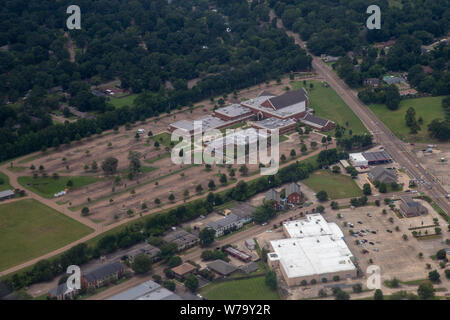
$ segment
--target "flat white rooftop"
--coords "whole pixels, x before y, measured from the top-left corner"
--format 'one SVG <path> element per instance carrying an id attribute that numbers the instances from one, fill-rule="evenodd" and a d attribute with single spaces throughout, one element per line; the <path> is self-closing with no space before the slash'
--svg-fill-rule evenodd
<path id="1" fill-rule="evenodd" d="M 259 138 L 263 138 L 268 139 L 271 135 L 262 130 L 257 130 L 253 128 L 248 128 L 246 129 L 238 129 L 231 133 L 227 134 L 222 137 L 219 137 L 210 142 L 209 145 L 212 148 L 220 148 L 227 145 L 246 145 L 250 143 L 256 143 Z"/>
<path id="2" fill-rule="evenodd" d="M 353 161 L 358 161 L 356 162 L 363 161 L 361 162 L 367 161 L 365 157 L 364 157 L 362 153 L 351 153 L 349 156 L 349 158 Z"/>
<path id="3" fill-rule="evenodd" d="M 271 241 L 271 244 L 274 251 L 267 256 L 272 261 L 278 260 L 281 266 L 289 278 L 293 278 L 345 271 L 351 271 L 356 269 L 350 258 L 353 256 L 343 239 L 344 235 L 336 223 L 329 223 L 319 214 L 307 215 L 306 219 L 286 222 L 284 225 L 285 230 L 291 238 Z"/>
<path id="4" fill-rule="evenodd" d="M 346 271 L 354 271 L 356 268 L 351 260 L 352 254 L 345 243 L 343 239 L 334 239 L 330 235 L 318 236 L 300 238 L 291 238 L 271 241 L 271 244 L 274 249 L 275 256 L 271 252 L 268 257 L 270 260 L 279 260 L 280 265 L 284 270 L 288 278 L 294 278 Z"/>
<path id="5" fill-rule="evenodd" d="M 176 127 L 174 128 L 185 130 L 189 132 L 190 132 L 194 130 L 194 122 L 198 122 L 199 127 L 201 125 L 202 132 L 203 132 L 209 129 L 217 129 L 233 123 L 232 121 L 225 121 L 219 118 L 209 115 L 201 117 L 195 120 L 182 120 L 172 123 L 171 126 Z"/>
<path id="6" fill-rule="evenodd" d="M 323 218 L 321 214 L 311 214 L 306 216 L 306 219 L 290 221 L 283 223 L 284 227 L 291 238 L 301 238 L 318 236 L 327 235 L 331 236 L 335 239 L 340 239 L 344 236 L 342 232 L 338 226 L 334 223 L 329 223 Z"/>

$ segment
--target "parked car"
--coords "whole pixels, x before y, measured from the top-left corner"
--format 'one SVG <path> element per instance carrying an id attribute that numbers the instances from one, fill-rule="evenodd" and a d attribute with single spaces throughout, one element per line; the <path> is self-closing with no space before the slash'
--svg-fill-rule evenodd
<path id="1" fill-rule="evenodd" d="M 369 242 L 369 244 L 374 245 L 374 243 L 373 242 Z"/>
<path id="2" fill-rule="evenodd" d="M 374 231 L 371 231 L 372 234 L 376 234 L 378 232 Z"/>
<path id="3" fill-rule="evenodd" d="M 386 230 L 388 233 L 392 233 L 392 231 L 388 229 Z"/>
<path id="4" fill-rule="evenodd" d="M 359 224 L 363 224 L 363 222 L 362 221 L 358 221 Z"/>

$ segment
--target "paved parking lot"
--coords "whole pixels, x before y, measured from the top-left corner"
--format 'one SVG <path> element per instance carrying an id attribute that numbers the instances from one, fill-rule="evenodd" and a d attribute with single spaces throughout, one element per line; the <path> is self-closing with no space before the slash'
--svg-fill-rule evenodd
<path id="1" fill-rule="evenodd" d="M 367 207 L 352 209 L 339 210 L 343 217 L 340 220 L 334 213 L 328 212 L 325 216 L 326 220 L 336 222 L 341 228 L 345 236 L 345 241 L 356 258 L 360 266 L 362 271 L 366 270 L 368 265 L 372 264 L 379 265 L 381 269 L 382 281 L 396 277 L 404 281 L 426 278 L 429 271 L 424 266 L 432 261 L 429 256 L 435 254 L 437 250 L 442 249 L 442 239 L 424 240 L 419 241 L 413 238 L 411 232 L 408 228 L 410 225 L 418 227 L 425 218 L 428 222 L 432 221 L 433 213 L 425 217 L 406 218 L 400 219 L 387 207 Z M 353 230 L 358 231 L 365 230 L 363 236 L 354 237 L 349 234 L 350 226 L 344 227 L 344 221 L 354 225 Z M 366 240 L 365 244 L 356 244 L 356 240 Z M 409 237 L 406 241 L 401 238 L 404 233 Z M 418 258 L 419 252 L 423 252 L 423 258 Z M 388 210 L 386 215 L 382 214 L 383 209 Z M 388 219 L 392 217 L 394 220 L 393 224 Z M 397 225 L 401 230 L 395 231 Z M 375 234 L 366 230 L 375 231 Z M 363 253 L 364 249 L 369 252 Z M 444 225 L 441 220 L 441 226 Z"/>

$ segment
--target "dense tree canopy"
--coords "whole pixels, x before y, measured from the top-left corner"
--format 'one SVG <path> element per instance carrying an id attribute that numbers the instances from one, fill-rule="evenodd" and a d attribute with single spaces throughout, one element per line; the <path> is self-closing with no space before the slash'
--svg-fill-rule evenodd
<path id="1" fill-rule="evenodd" d="M 44 148 L 54 147 L 121 125 L 148 117 L 219 94 L 227 93 L 274 78 L 286 72 L 310 69 L 311 59 L 284 32 L 269 24 L 268 8 L 263 1 L 254 1 L 250 4 L 244 0 L 223 1 L 213 0 L 173 0 L 170 4 L 166 1 L 84 0 L 77 1 L 82 13 L 81 30 L 66 30 L 65 20 L 68 16 L 65 11 L 71 1 L 8 1 L 0 9 L 3 27 L 0 32 L 0 96 L 0 160 L 14 157 Z M 123 88 L 139 94 L 134 105 L 115 110 L 104 98 L 91 94 L 91 87 L 119 77 Z M 49 113 L 60 108 L 62 104 L 68 104 L 82 111 L 96 111 L 96 120 L 83 119 L 77 122 L 53 125 Z M 62 97 L 51 92 L 59 85 L 70 96 Z M 71 61 L 68 46 L 74 47 L 75 57 Z M 194 80 L 195 86 L 188 86 L 189 80 Z M 1 106 L 11 101 L 10 106 Z"/>

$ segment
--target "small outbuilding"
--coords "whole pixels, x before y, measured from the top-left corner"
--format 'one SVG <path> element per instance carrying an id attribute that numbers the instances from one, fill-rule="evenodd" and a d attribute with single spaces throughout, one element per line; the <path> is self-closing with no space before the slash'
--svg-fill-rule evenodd
<path id="1" fill-rule="evenodd" d="M 4 201 L 5 200 L 14 198 L 15 195 L 13 190 L 4 190 L 6 191 L 1 191 L 0 194 L 0 201 Z"/>
<path id="2" fill-rule="evenodd" d="M 207 268 L 221 276 L 227 276 L 237 271 L 238 269 L 237 267 L 232 264 L 229 263 L 219 259 L 207 264 Z"/>

